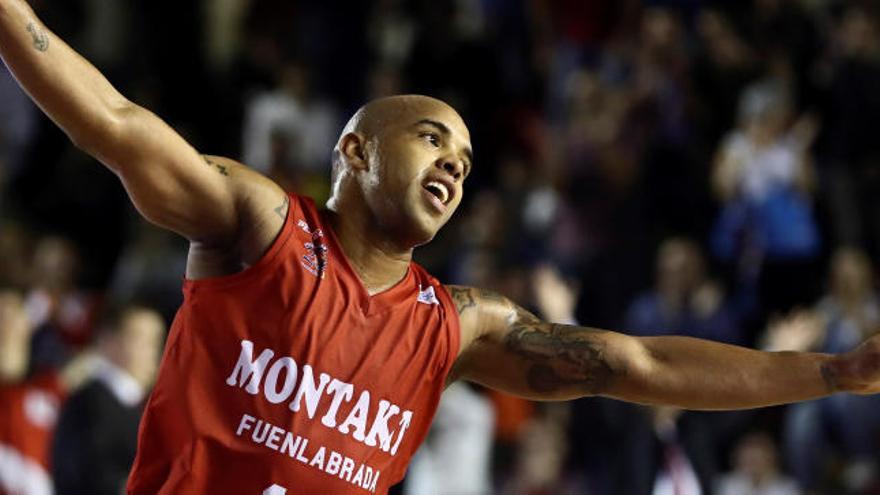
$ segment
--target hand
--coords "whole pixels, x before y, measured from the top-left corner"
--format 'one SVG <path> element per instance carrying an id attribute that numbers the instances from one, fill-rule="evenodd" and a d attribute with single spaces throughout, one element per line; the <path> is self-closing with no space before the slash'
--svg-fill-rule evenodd
<path id="1" fill-rule="evenodd" d="M 575 320 L 575 310 L 578 298 L 578 291 L 576 287 L 568 283 L 554 266 L 547 264 L 543 264 L 534 269 L 532 276 L 536 306 L 545 320 L 557 323 L 573 324 Z"/>
<path id="2" fill-rule="evenodd" d="M 811 147 L 821 127 L 818 117 L 812 114 L 807 114 L 800 117 L 791 128 L 790 134 L 795 140 L 797 144 L 801 149 L 806 150 Z"/>
<path id="3" fill-rule="evenodd" d="M 834 356 L 825 368 L 826 376 L 830 381 L 836 391 L 843 391 L 861 395 L 880 393 L 880 335 L 875 335 L 850 352 Z"/>
<path id="4" fill-rule="evenodd" d="M 724 300 L 724 293 L 720 285 L 712 281 L 701 284 L 694 292 L 691 301 L 691 306 L 697 316 L 704 319 L 709 318 L 718 311 Z"/>
<path id="5" fill-rule="evenodd" d="M 784 351 L 809 351 L 816 348 L 825 337 L 826 323 L 818 313 L 813 311 L 798 310 L 781 319 L 774 319 L 768 325 L 764 338 L 763 349 L 771 352 Z"/>

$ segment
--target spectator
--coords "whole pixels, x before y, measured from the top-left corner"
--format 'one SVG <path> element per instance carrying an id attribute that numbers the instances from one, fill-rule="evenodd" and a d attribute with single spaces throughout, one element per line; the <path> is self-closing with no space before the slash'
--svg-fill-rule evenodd
<path id="1" fill-rule="evenodd" d="M 733 309 L 727 303 L 722 289 L 717 283 L 707 278 L 704 258 L 700 248 L 692 241 L 682 238 L 671 238 L 663 242 L 657 252 L 655 288 L 637 297 L 629 308 L 624 328 L 634 334 L 648 336 L 678 334 L 730 343 L 744 343 Z"/>
<path id="2" fill-rule="evenodd" d="M 760 274 L 759 291 L 765 315 L 809 302 L 813 296 L 813 266 L 820 249 L 819 231 L 812 209 L 814 182 L 811 160 L 808 152 L 816 132 L 816 123 L 805 117 L 792 126 L 789 122 L 792 111 L 792 96 L 783 81 L 767 80 L 749 86 L 741 96 L 739 110 L 739 126 L 726 137 L 718 152 L 713 179 L 715 193 L 723 208 L 713 232 L 713 251 L 721 259 L 743 263 L 757 263 L 746 271 Z"/>
<path id="3" fill-rule="evenodd" d="M 282 184 L 295 188 L 301 193 L 315 196 L 315 182 L 326 183 L 330 167 L 330 157 L 326 151 L 333 148 L 339 127 L 339 119 L 334 106 L 316 96 L 309 69 L 304 65 L 287 62 L 278 72 L 278 86 L 273 90 L 256 95 L 247 105 L 243 135 L 243 161 L 260 172 L 283 180 Z M 327 195 L 325 183 L 323 193 L 317 195 L 316 200 Z"/>
<path id="4" fill-rule="evenodd" d="M 7 179 L 18 171 L 22 165 L 25 150 L 36 132 L 37 115 L 35 107 L 29 101 L 26 95 L 18 86 L 7 68 L 0 63 L 0 191 L 4 186 Z"/>
<path id="5" fill-rule="evenodd" d="M 863 490 L 877 478 L 876 454 L 880 435 L 880 419 L 877 414 L 880 401 L 876 396 L 863 397 L 840 394 L 825 399 L 791 406 L 785 418 L 785 451 L 793 472 L 802 487 L 809 490 L 821 488 L 823 481 L 823 467 L 831 454 L 837 453 L 845 466 L 844 482 L 852 490 Z M 788 328 L 776 328 L 773 337 L 777 341 L 784 341 L 786 350 L 811 349 L 821 352 L 837 352 L 855 340 L 876 333 L 880 327 L 880 300 L 873 287 L 871 263 L 864 252 L 849 247 L 837 250 L 833 258 L 830 276 L 830 291 L 817 305 L 816 310 L 819 317 Z"/>
<path id="6" fill-rule="evenodd" d="M 33 326 L 25 310 L 22 294 L 16 290 L 4 288 L 0 290 L 0 495 L 51 495 L 53 491 L 49 472 L 50 460 L 50 440 L 55 427 L 63 395 L 63 387 L 60 377 L 51 371 L 31 375 L 29 364 L 30 342 Z"/>
<path id="7" fill-rule="evenodd" d="M 62 368 L 75 352 L 90 343 L 95 319 L 102 303 L 100 296 L 85 290 L 77 284 L 80 259 L 76 246 L 67 239 L 55 236 L 45 236 L 37 241 L 30 266 L 30 289 L 26 297 L 26 306 L 29 316 L 37 329 L 33 341 L 33 366 L 43 368 L 47 367 Z"/>
<path id="8" fill-rule="evenodd" d="M 494 412 L 491 404 L 483 395 L 464 383 L 454 383 L 444 392 L 428 438 L 413 458 L 405 482 L 405 493 L 409 495 L 441 495 L 446 494 L 469 495 L 480 495 L 492 493 L 491 467 L 492 435 L 494 428 Z"/>
<path id="9" fill-rule="evenodd" d="M 801 493 L 794 481 L 781 473 L 779 468 L 776 447 L 771 437 L 764 433 L 751 433 L 743 438 L 735 448 L 733 456 L 733 471 L 720 478 L 718 495 L 797 495 Z"/>
<path id="10" fill-rule="evenodd" d="M 101 330 L 98 342 L 98 353 L 91 378 L 72 395 L 62 410 L 52 449 L 52 465 L 56 494 L 61 495 L 116 495 L 123 493 L 135 454 L 138 427 L 146 394 L 153 382 L 158 365 L 166 325 L 154 310 L 135 305 L 128 305 L 109 314 Z"/>
<path id="11" fill-rule="evenodd" d="M 696 21 L 696 31 L 699 38 L 698 49 L 691 76 L 697 108 L 696 121 L 698 125 L 696 129 L 701 135 L 697 145 L 701 148 L 699 152 L 712 154 L 710 150 L 704 150 L 703 147 L 714 147 L 729 129 L 735 125 L 737 103 L 740 95 L 749 82 L 757 78 L 758 65 L 753 49 L 737 31 L 730 17 L 719 9 L 710 7 L 702 10 L 698 15 Z"/>
<path id="12" fill-rule="evenodd" d="M 714 439 L 703 416 L 668 407 L 641 408 L 637 406 L 629 406 L 626 414 L 631 415 L 628 429 L 620 440 L 621 462 L 617 466 L 617 480 L 611 492 L 617 495 L 709 495 L 713 493 L 712 482 L 718 470 L 714 459 Z"/>
<path id="13" fill-rule="evenodd" d="M 525 425 L 521 432 L 516 453 L 516 467 L 510 479 L 504 481 L 500 493 L 507 495 L 572 495 L 577 492 L 565 476 L 564 463 L 569 448 L 564 433 L 569 417 L 567 406 L 555 404 L 549 406 Z"/>
<path id="14" fill-rule="evenodd" d="M 829 69 L 828 94 L 825 112 L 827 124 L 823 133 L 824 151 L 824 188 L 828 198 L 832 220 L 830 226 L 836 242 L 863 245 L 876 260 L 880 253 L 880 142 L 873 131 L 880 126 L 880 101 L 875 90 L 880 82 L 880 37 L 876 16 L 857 4 L 848 4 L 834 27 L 832 39 L 836 48 Z"/>

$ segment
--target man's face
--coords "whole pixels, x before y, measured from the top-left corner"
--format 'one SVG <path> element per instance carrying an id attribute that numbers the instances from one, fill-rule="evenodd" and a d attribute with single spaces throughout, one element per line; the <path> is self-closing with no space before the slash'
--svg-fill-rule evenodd
<path id="1" fill-rule="evenodd" d="M 400 118 L 394 119 L 366 144 L 366 155 L 370 168 L 362 178 L 361 183 L 368 205 L 384 229 L 391 233 L 396 241 L 415 246 L 427 243 L 448 220 L 460 204 L 463 194 L 463 182 L 472 167 L 472 154 L 468 129 L 454 110 L 438 105 L 421 105 L 401 113 Z"/>
<path id="2" fill-rule="evenodd" d="M 137 309 L 132 311 L 124 317 L 121 323 L 123 327 L 119 335 L 119 345 L 124 367 L 137 381 L 146 387 L 152 386 L 161 355 L 165 330 L 165 325 L 160 316 L 153 311 Z"/>

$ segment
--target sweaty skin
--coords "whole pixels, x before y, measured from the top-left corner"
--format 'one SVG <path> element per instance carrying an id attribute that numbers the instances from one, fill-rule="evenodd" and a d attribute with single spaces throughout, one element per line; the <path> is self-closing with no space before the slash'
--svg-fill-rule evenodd
<path id="1" fill-rule="evenodd" d="M 461 350 L 450 380 L 464 379 L 530 398 L 552 400 L 599 394 L 635 402 L 703 409 L 727 409 L 753 407 L 811 399 L 842 391 L 865 394 L 880 392 L 880 336 L 872 338 L 853 351 L 839 355 L 788 352 L 770 353 L 683 337 L 634 338 L 617 332 L 544 322 L 502 296 L 475 288 L 450 287 L 461 321 Z M 0 56 L 35 102 L 79 147 L 116 173 L 143 217 L 190 240 L 187 277 L 197 279 L 239 272 L 258 260 L 280 232 L 288 210 L 287 195 L 275 183 L 232 159 L 201 155 L 157 116 L 120 95 L 98 71 L 43 25 L 24 0 L 0 0 Z M 459 206 L 472 159 L 469 131 L 461 118 L 450 106 L 433 98 L 411 95 L 375 100 L 359 110 L 346 127 L 333 154 L 333 193 L 328 206 L 341 246 L 369 292 L 373 295 L 392 286 L 404 277 L 415 247 L 430 241 Z"/>
<path id="2" fill-rule="evenodd" d="M 460 116 L 448 105 L 438 100 L 424 96 L 408 95 L 380 99 L 367 104 L 355 114 L 346 126 L 333 153 L 333 183 L 328 208 L 336 214 L 332 216 L 333 224 L 347 257 L 359 273 L 368 291 L 375 294 L 394 285 L 405 276 L 414 248 L 430 241 L 456 210 L 463 196 L 463 182 L 471 167 L 470 133 Z M 435 209 L 425 198 L 425 182 L 433 178 L 445 182 L 450 195 L 442 212 Z"/>

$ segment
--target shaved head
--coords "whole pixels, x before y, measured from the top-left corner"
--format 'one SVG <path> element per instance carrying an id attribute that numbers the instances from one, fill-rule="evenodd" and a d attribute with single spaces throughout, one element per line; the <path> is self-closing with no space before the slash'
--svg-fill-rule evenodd
<path id="1" fill-rule="evenodd" d="M 379 136 L 384 129 L 394 122 L 398 122 L 404 118 L 426 112 L 434 112 L 441 110 L 452 112 L 466 129 L 461 118 L 451 106 L 440 100 L 432 97 L 421 95 L 396 95 L 372 100 L 357 110 L 347 123 L 341 133 L 333 152 L 331 184 L 335 184 L 340 171 L 340 146 L 344 137 L 351 133 L 358 133 L 368 140 Z"/>
<path id="2" fill-rule="evenodd" d="M 440 108 L 456 113 L 453 108 L 441 100 L 427 96 L 419 95 L 397 95 L 374 100 L 361 107 L 352 117 L 344 128 L 340 137 L 351 132 L 363 133 L 369 137 L 374 136 L 378 133 L 392 121 L 427 110 L 434 110 Z"/>
<path id="3" fill-rule="evenodd" d="M 361 107 L 347 123 L 334 149 L 331 194 L 326 207 L 359 224 L 358 230 L 380 232 L 404 250 L 427 242 L 446 223 L 461 201 L 464 179 L 470 170 L 473 159 L 469 131 L 461 116 L 449 105 L 435 98 L 417 95 L 400 95 L 375 100 Z"/>

